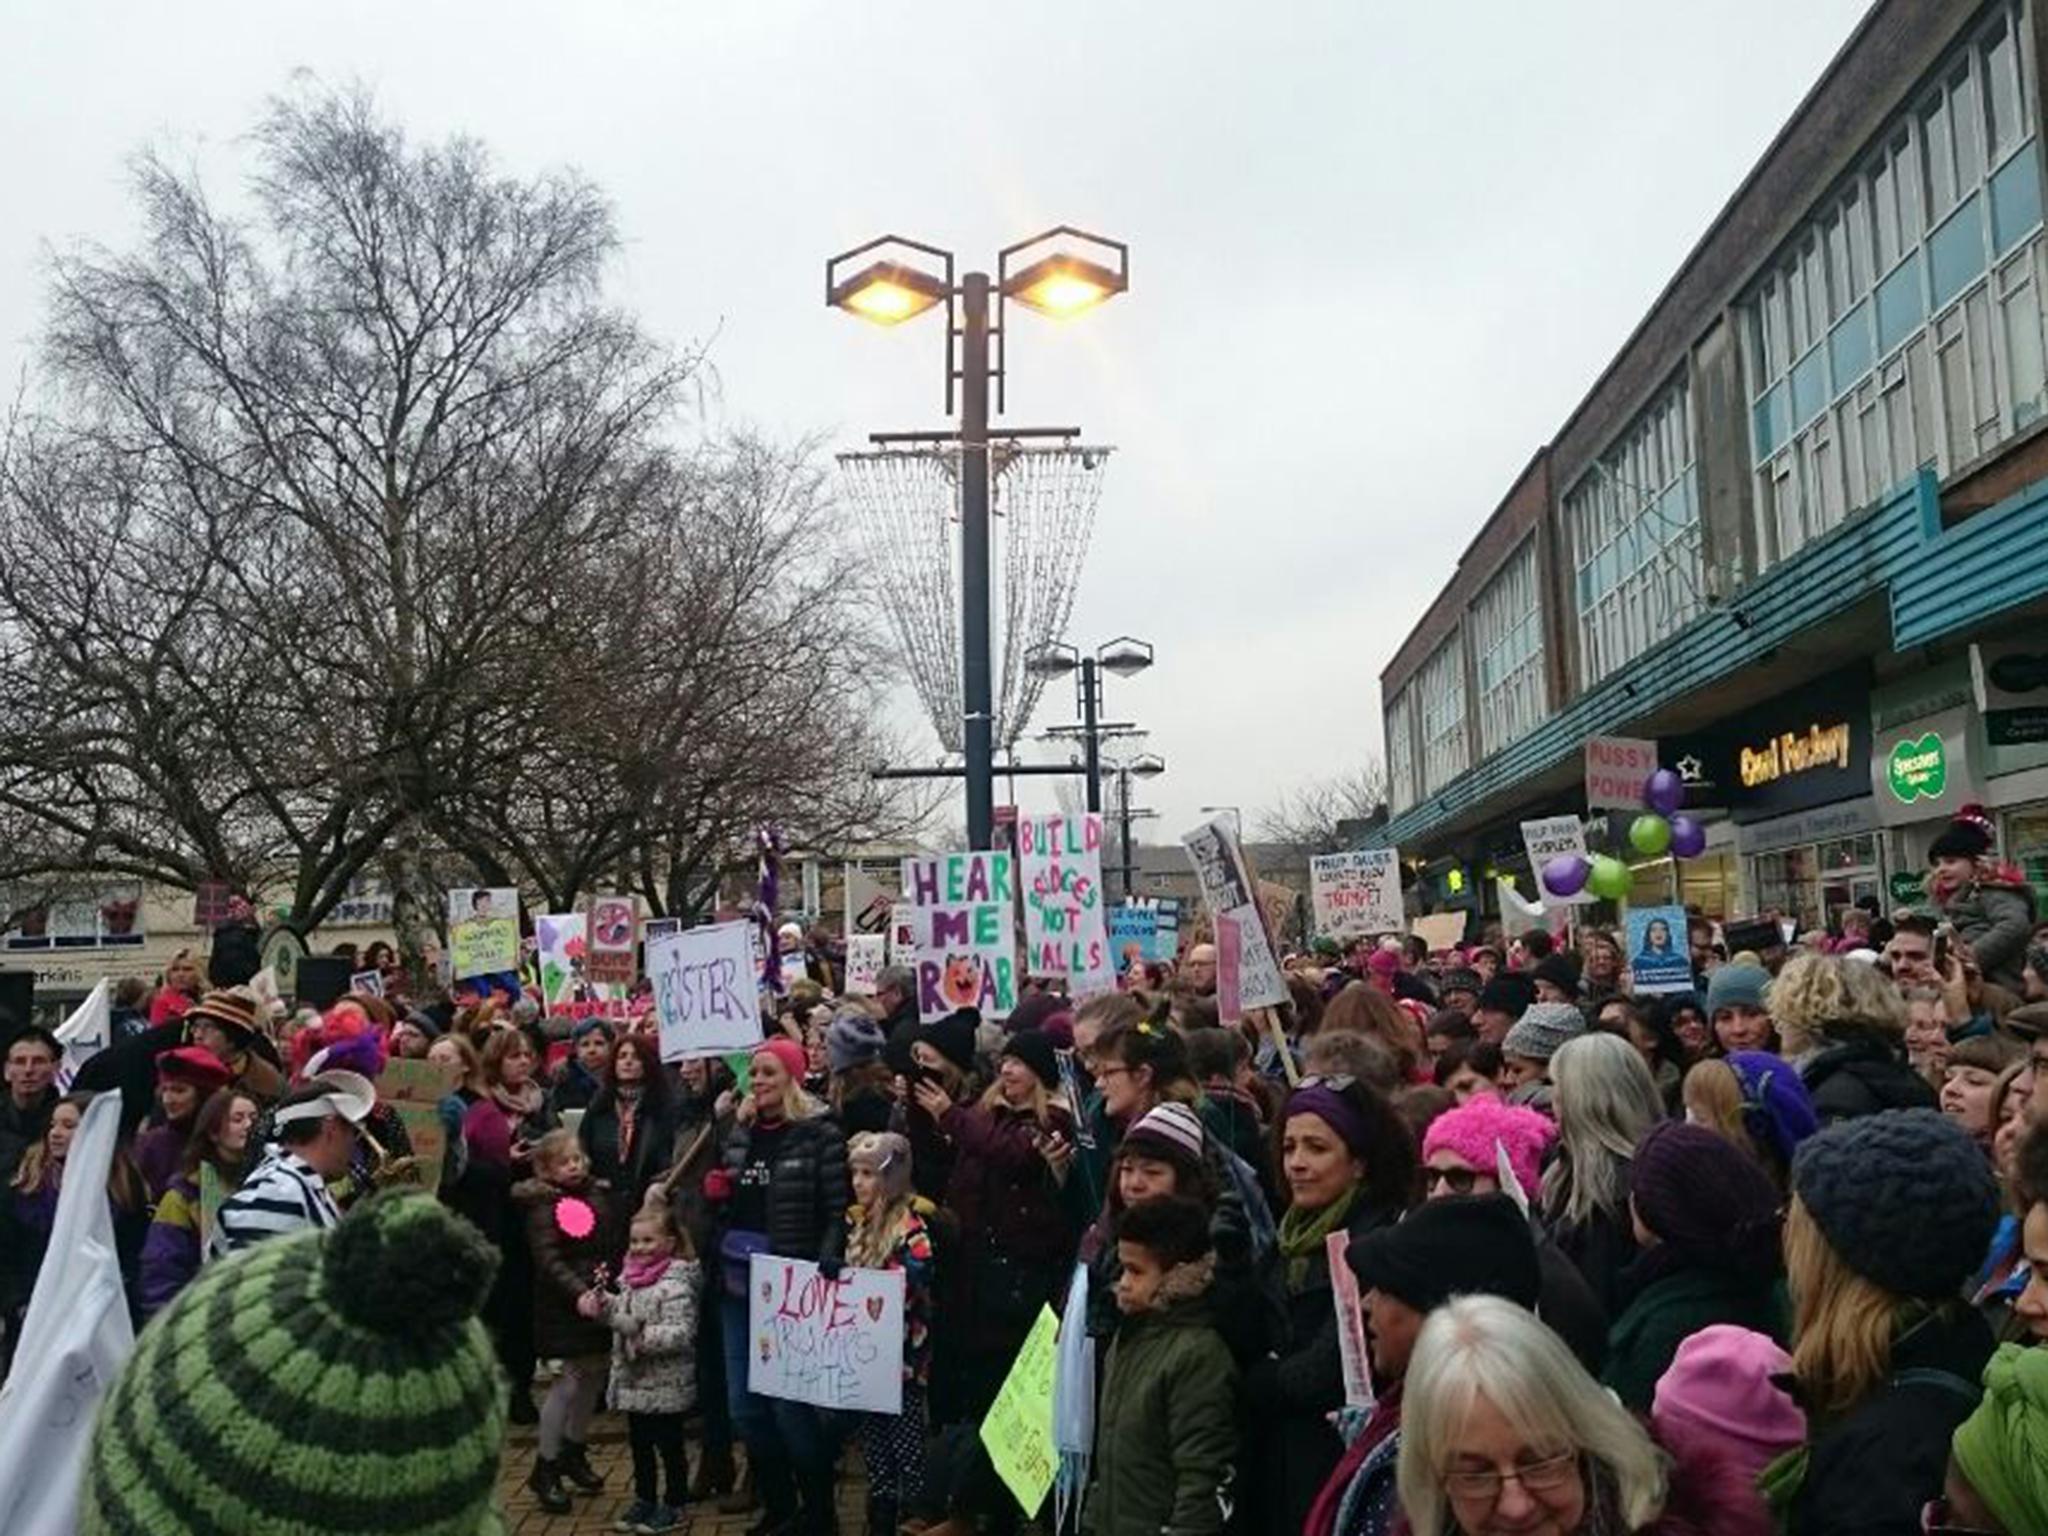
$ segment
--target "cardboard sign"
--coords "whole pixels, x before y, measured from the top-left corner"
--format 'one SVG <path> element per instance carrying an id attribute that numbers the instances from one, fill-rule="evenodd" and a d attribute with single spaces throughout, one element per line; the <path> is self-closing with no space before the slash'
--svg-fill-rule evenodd
<path id="1" fill-rule="evenodd" d="M 916 906 L 907 902 L 898 902 L 891 905 L 887 928 L 889 965 L 915 967 L 916 959 L 918 922 Z"/>
<path id="2" fill-rule="evenodd" d="M 381 998 L 385 995 L 383 972 L 374 969 L 352 973 L 349 979 L 349 989 L 351 993 L 372 997 Z"/>
<path id="3" fill-rule="evenodd" d="M 1626 915 L 1628 962 L 1633 992 L 1640 994 L 1689 992 L 1695 989 L 1689 950 L 1688 916 L 1680 906 L 1631 908 Z"/>
<path id="4" fill-rule="evenodd" d="M 978 1008 L 984 1020 L 1004 1019 L 1015 1007 L 1018 981 L 1013 922 L 1016 892 L 1013 855 L 996 849 L 903 860 L 903 887 L 913 900 L 920 1019 L 932 1023 L 962 1008 Z"/>
<path id="5" fill-rule="evenodd" d="M 684 931 L 685 926 L 682 919 L 673 917 L 647 919 L 641 926 L 642 943 L 667 935 Z"/>
<path id="6" fill-rule="evenodd" d="M 1325 1238 L 1347 1407 L 1369 1411 L 1376 1403 L 1361 1307 L 1361 1296 L 1357 1279 L 1345 1256 L 1351 1234 L 1340 1230 Z"/>
<path id="7" fill-rule="evenodd" d="M 1238 920 L 1242 945 L 1242 1007 L 1249 1008 L 1277 1006 L 1289 999 L 1260 906 L 1258 885 L 1244 858 L 1228 819 L 1216 819 L 1182 836 L 1213 921 L 1228 915 Z"/>
<path id="8" fill-rule="evenodd" d="M 1461 911 L 1420 915 L 1412 921 L 1410 932 L 1415 936 L 1422 938 L 1430 953 L 1437 954 L 1454 949 L 1462 939 L 1467 923 L 1467 914 Z"/>
<path id="9" fill-rule="evenodd" d="M 753 968 L 752 923 L 736 921 L 660 936 L 648 944 L 647 964 L 653 992 L 662 1060 L 669 1062 L 749 1051 L 763 1038 L 758 972 Z"/>
<path id="10" fill-rule="evenodd" d="M 572 1000 L 582 979 L 583 966 L 588 950 L 588 915 L 584 913 L 539 914 L 535 918 L 536 951 L 543 1004 L 549 1009 Z"/>
<path id="11" fill-rule="evenodd" d="M 1648 778 L 1659 769 L 1657 742 L 1632 738 L 1595 736 L 1585 742 L 1585 785 L 1588 810 L 1615 809 L 1638 811 L 1644 808 L 1643 796 Z"/>
<path id="12" fill-rule="evenodd" d="M 1119 973 L 1128 972 L 1136 965 L 1160 959 L 1156 952 L 1159 940 L 1158 912 L 1152 908 L 1125 903 L 1110 908 L 1105 917 L 1113 963 Z"/>
<path id="13" fill-rule="evenodd" d="M 1520 824 L 1524 843 L 1530 860 L 1539 898 L 1543 903 L 1575 905 L 1587 903 L 1597 899 L 1585 888 L 1568 896 L 1551 891 L 1543 883 L 1542 872 L 1548 860 L 1566 854 L 1588 855 L 1583 823 L 1575 814 L 1524 821 Z"/>
<path id="14" fill-rule="evenodd" d="M 885 968 L 887 957 L 887 936 L 881 933 L 866 933 L 856 932 L 846 939 L 844 991 L 849 996 L 875 996 L 880 971 Z"/>
<path id="15" fill-rule="evenodd" d="M 1406 921 L 1401 897 L 1398 852 L 1394 848 L 1346 852 L 1314 857 L 1310 860 L 1311 892 L 1316 930 L 1320 934 L 1339 939 L 1402 931 Z"/>
<path id="16" fill-rule="evenodd" d="M 451 976 L 457 980 L 514 971 L 519 965 L 518 893 L 512 888 L 461 888 L 450 891 L 448 900 Z"/>
<path id="17" fill-rule="evenodd" d="M 418 1185 L 431 1193 L 439 1188 L 447 1153 L 447 1131 L 439 1111 L 439 1102 L 454 1090 L 458 1073 L 454 1064 L 393 1056 L 375 1081 L 379 1099 L 394 1108 L 405 1126 L 419 1172 Z"/>
<path id="18" fill-rule="evenodd" d="M 1103 821 L 1099 814 L 1023 816 L 1016 823 L 1023 892 L 1028 974 L 1066 979 L 1070 996 L 1077 998 L 1114 990 L 1115 974 L 1105 918 L 1101 868 Z"/>
<path id="19" fill-rule="evenodd" d="M 905 1296 L 903 1271 L 845 1267 L 835 1279 L 826 1279 L 812 1262 L 758 1253 L 750 1258 L 748 1389 L 756 1393 L 837 1410 L 894 1414 L 901 1413 Z"/>
<path id="20" fill-rule="evenodd" d="M 631 896 L 601 895 L 593 900 L 589 912 L 586 958 L 584 964 L 585 979 L 595 984 L 630 986 L 637 976 L 636 953 L 638 918 L 637 902 Z"/>
<path id="21" fill-rule="evenodd" d="M 1053 1430 L 1053 1409 L 1058 1323 L 1051 1307 L 1043 1307 L 981 1426 L 980 1437 L 999 1476 L 1018 1501 L 1027 1519 L 1036 1515 L 1052 1485 L 1058 1465 L 1058 1452 Z"/>

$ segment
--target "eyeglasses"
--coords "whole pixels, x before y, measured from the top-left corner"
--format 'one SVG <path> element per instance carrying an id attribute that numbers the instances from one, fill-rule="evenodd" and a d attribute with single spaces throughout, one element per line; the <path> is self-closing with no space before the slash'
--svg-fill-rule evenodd
<path id="1" fill-rule="evenodd" d="M 1475 1170 L 1468 1168 L 1439 1168 L 1429 1167 L 1424 1170 L 1426 1191 L 1433 1190 L 1439 1185 L 1446 1187 L 1455 1195 L 1469 1195 L 1473 1190 L 1479 1175 Z"/>
<path id="2" fill-rule="evenodd" d="M 1512 1480 L 1533 1496 L 1557 1492 L 1567 1487 L 1577 1475 L 1578 1450 L 1570 1450 L 1505 1471 L 1497 1467 L 1484 1470 L 1460 1470 L 1443 1473 L 1442 1482 L 1446 1492 L 1455 1500 L 1490 1507 L 1497 1503 L 1506 1484 Z"/>

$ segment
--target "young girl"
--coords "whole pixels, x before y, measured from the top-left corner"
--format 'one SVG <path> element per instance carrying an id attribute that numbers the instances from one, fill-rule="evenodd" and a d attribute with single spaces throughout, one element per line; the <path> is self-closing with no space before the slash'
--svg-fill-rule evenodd
<path id="1" fill-rule="evenodd" d="M 684 1417 L 696 1403 L 696 1340 L 702 1272 L 689 1239 L 674 1222 L 662 1196 L 656 1193 L 631 1221 L 627 1256 L 618 1290 L 591 1289 L 577 1302 L 580 1315 L 605 1322 L 612 1332 L 609 1402 L 612 1409 L 626 1413 L 633 1464 L 634 1498 L 612 1527 L 645 1534 L 679 1530 L 688 1499 Z M 658 1497 L 657 1458 L 667 1495 Z"/>
<path id="2" fill-rule="evenodd" d="M 224 1088 L 213 1094 L 199 1112 L 179 1171 L 159 1199 L 140 1254 L 138 1312 L 147 1317 L 161 1309 L 198 1274 L 204 1235 L 201 1230 L 203 1168 L 211 1167 L 219 1181 L 223 1197 L 233 1193 L 254 1161 L 250 1143 L 261 1112 L 255 1099 L 237 1090 Z"/>
<path id="3" fill-rule="evenodd" d="M 930 1351 L 929 1326 L 933 1246 L 925 1219 L 914 1207 L 909 1142 L 899 1134 L 867 1132 L 852 1138 L 848 1158 L 856 1204 L 849 1212 L 846 1263 L 865 1268 L 905 1271 L 905 1316 L 902 1407 L 899 1415 L 871 1414 L 862 1421 L 861 1440 L 868 1481 L 868 1530 L 871 1536 L 893 1536 L 901 1513 L 914 1510 L 923 1493 Z"/>
<path id="4" fill-rule="evenodd" d="M 610 1191 L 591 1179 L 588 1161 L 573 1132 L 557 1128 L 541 1138 L 533 1153 L 534 1178 L 516 1185 L 511 1194 L 523 1212 L 533 1268 L 533 1337 L 538 1354 L 564 1362 L 540 1409 L 538 1458 L 527 1483 L 543 1510 L 566 1514 L 572 1507 L 563 1478 L 585 1493 L 601 1492 L 604 1482 L 588 1462 L 585 1436 L 603 1390 L 611 1342 L 610 1329 L 579 1311 L 578 1301 L 607 1280 L 606 1261 L 618 1248 Z"/>

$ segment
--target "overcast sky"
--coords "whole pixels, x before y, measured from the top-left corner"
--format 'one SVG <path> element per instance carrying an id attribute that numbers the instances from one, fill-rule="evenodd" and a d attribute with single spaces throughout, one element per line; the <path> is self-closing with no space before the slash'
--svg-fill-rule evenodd
<path id="1" fill-rule="evenodd" d="M 240 135 L 296 68 L 373 85 L 386 108 L 419 134 L 476 133 L 516 172 L 573 164 L 612 195 L 628 246 L 615 291 L 665 337 L 714 340 L 720 418 L 855 447 L 868 431 L 941 426 L 942 329 L 932 319 L 885 333 L 822 307 L 824 257 L 886 231 L 949 246 L 970 262 L 1055 222 L 1095 229 L 1132 244 L 1131 293 L 1069 326 L 1020 316 L 1011 341 L 1009 423 L 1071 425 L 1117 446 L 1070 633 L 1082 645 L 1130 632 L 1157 645 L 1159 665 L 1111 692 L 1111 712 L 1143 721 L 1170 770 L 1145 791 L 1176 833 L 1207 803 L 1256 807 L 1380 750 L 1377 675 L 1513 476 L 1573 407 L 1856 22 L 1862 0 L 1434 5 L 1167 0 L 1019 5 L 711 3 L 124 4 L 3 0 L 0 57 L 0 375 L 11 382 L 32 354 L 46 242 L 129 238 L 124 158 L 153 141 L 231 171 Z M 1038 722 L 1070 720 L 1071 692 L 1053 688 Z"/>

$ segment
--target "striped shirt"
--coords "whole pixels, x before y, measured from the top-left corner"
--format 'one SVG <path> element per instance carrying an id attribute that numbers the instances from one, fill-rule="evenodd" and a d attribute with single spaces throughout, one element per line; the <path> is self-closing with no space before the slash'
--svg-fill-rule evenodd
<path id="1" fill-rule="evenodd" d="M 271 1238 L 309 1228 L 324 1229 L 336 1226 L 341 1218 L 320 1174 L 298 1155 L 280 1146 L 272 1146 L 242 1185 L 220 1207 L 208 1242 L 207 1259 L 217 1259 Z"/>

